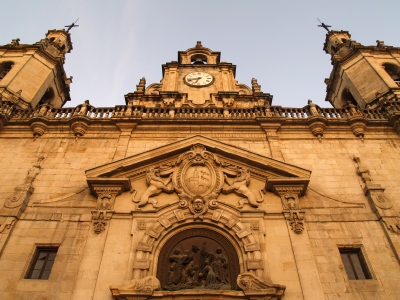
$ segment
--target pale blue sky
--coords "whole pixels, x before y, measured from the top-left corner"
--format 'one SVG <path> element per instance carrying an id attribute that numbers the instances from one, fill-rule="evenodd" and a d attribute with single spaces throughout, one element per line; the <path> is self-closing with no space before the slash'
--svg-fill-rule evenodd
<path id="1" fill-rule="evenodd" d="M 181 0 L 133 1 L 97 1 L 69 0 L 35 1 L 3 0 L 1 5 L 2 15 L 0 19 L 0 44 L 6 44 L 17 37 L 25 44 L 34 43 L 45 37 L 47 29 L 60 29 L 79 18 L 79 27 L 71 30 L 74 49 L 66 57 L 65 68 L 68 76 L 73 76 L 71 87 L 71 101 L 64 106 L 74 106 L 88 99 L 96 107 L 124 104 L 124 95 L 135 90 L 140 78 L 145 77 L 148 85 L 162 79 L 161 64 L 177 59 L 177 52 L 195 46 L 196 41 L 202 41 L 203 46 L 221 52 L 221 60 L 237 65 L 236 77 L 240 83 L 250 84 L 252 77 L 257 78 L 263 92 L 273 94 L 273 105 L 304 107 L 309 99 L 324 107 L 331 106 L 325 101 L 326 87 L 324 81 L 331 72 L 330 56 L 322 50 L 326 31 L 318 26 L 317 17 L 335 30 L 348 30 L 354 40 L 364 45 L 375 45 L 377 40 L 384 40 L 385 44 L 400 47 L 399 20 L 400 0 L 387 1 L 321 1 L 236 1 L 221 0 L 185 1 Z"/>

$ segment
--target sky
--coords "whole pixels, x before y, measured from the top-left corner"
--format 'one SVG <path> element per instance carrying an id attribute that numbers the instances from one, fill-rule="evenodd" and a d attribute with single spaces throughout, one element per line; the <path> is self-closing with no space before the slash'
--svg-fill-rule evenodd
<path id="1" fill-rule="evenodd" d="M 49 29 L 62 29 L 79 18 L 78 27 L 71 30 L 73 50 L 66 55 L 65 68 L 67 76 L 73 76 L 70 93 L 72 99 L 63 107 L 73 107 L 87 100 L 96 107 L 111 107 L 125 103 L 124 95 L 135 91 L 141 77 L 146 77 L 146 86 L 162 80 L 161 64 L 177 60 L 177 52 L 194 47 L 197 41 L 201 41 L 203 46 L 221 52 L 221 61 L 230 62 L 237 66 L 236 75 L 238 82 L 251 86 L 251 78 L 257 78 L 263 92 L 273 95 L 273 104 L 285 107 L 304 107 L 309 99 L 323 107 L 331 107 L 325 100 L 326 90 L 324 79 L 329 77 L 332 67 L 329 55 L 323 51 L 326 31 L 318 26 L 318 18 L 326 24 L 332 25 L 331 30 L 349 30 L 352 39 L 364 45 L 376 45 L 376 40 L 384 41 L 388 45 L 400 47 L 399 20 L 400 0 L 386 0 L 309 1 L 205 0 L 200 1 L 180 0 L 116 0 L 112 1 L 98 0 L 91 1 L 79 0 L 49 1 L 34 0 L 2 0 L 0 45 L 10 43 L 12 39 L 19 38 L 21 44 L 32 44 L 44 38 Z"/>

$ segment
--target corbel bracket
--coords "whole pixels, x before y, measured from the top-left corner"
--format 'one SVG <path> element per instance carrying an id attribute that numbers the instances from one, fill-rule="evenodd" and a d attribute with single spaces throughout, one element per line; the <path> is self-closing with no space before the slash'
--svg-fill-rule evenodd
<path id="1" fill-rule="evenodd" d="M 266 190 L 272 191 L 277 195 L 281 197 L 283 209 L 283 213 L 285 217 L 292 229 L 296 234 L 301 234 L 304 229 L 304 219 L 305 211 L 301 210 L 299 202 L 299 197 L 305 194 L 309 181 L 309 179 L 305 178 L 268 178 L 266 185 Z"/>

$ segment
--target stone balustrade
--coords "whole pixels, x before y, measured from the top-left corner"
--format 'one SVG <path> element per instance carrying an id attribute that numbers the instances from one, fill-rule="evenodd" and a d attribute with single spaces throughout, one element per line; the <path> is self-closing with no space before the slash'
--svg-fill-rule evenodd
<path id="1" fill-rule="evenodd" d="M 296 108 L 276 106 L 256 106 L 252 108 L 239 108 L 209 107 L 203 108 L 181 107 L 165 107 L 163 108 L 127 105 L 118 105 L 114 107 L 104 107 L 96 108 L 90 105 L 86 109 L 82 109 L 83 105 L 79 105 L 74 108 L 54 108 L 49 105 L 42 105 L 33 110 L 31 109 L 21 109 L 15 108 L 15 103 L 8 101 L 0 101 L 0 113 L 8 118 L 8 120 L 18 120 L 20 121 L 37 117 L 42 117 L 52 120 L 68 120 L 75 116 L 81 116 L 90 119 L 110 119 L 129 118 L 154 119 L 240 119 L 275 118 L 282 120 L 286 119 L 291 120 L 308 120 L 312 117 L 317 117 L 325 119 L 329 121 L 340 120 L 346 120 L 355 116 L 361 117 L 367 120 L 388 120 L 393 112 L 400 112 L 400 103 L 393 101 L 385 104 L 384 108 L 374 109 L 365 109 L 361 111 L 357 109 L 347 107 L 339 109 L 335 108 L 317 108 L 313 114 L 307 106 L 300 108 Z"/>

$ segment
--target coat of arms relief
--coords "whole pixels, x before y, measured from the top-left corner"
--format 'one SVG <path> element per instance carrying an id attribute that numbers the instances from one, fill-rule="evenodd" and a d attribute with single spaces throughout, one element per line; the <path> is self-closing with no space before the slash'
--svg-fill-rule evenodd
<path id="1" fill-rule="evenodd" d="M 263 190 L 255 191 L 261 195 L 257 197 L 254 191 L 249 189 L 251 178 L 251 173 L 248 168 L 235 166 L 219 159 L 217 155 L 208 151 L 202 144 L 196 144 L 188 151 L 183 153 L 175 160 L 167 164 L 156 167 L 151 167 L 146 171 L 146 177 L 147 189 L 137 198 L 137 191 L 134 186 L 131 191 L 132 195 L 132 201 L 138 204 L 138 209 L 150 203 L 155 208 L 160 207 L 157 201 L 154 197 L 162 193 L 176 193 L 179 198 L 179 206 L 183 209 L 188 208 L 193 215 L 195 219 L 202 219 L 204 214 L 210 209 L 216 209 L 220 202 L 218 198 L 220 194 L 229 194 L 233 193 L 241 197 L 236 206 L 238 208 L 243 208 L 246 203 L 253 207 L 257 208 L 264 199 Z"/>

